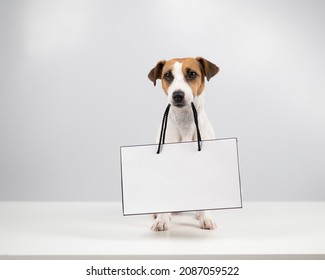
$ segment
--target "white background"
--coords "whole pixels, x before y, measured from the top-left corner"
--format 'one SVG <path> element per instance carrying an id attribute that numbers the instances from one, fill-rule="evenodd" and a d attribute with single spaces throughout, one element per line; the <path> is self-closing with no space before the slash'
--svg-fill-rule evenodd
<path id="1" fill-rule="evenodd" d="M 126 145 L 153 143 L 166 105 L 166 99 L 158 83 L 156 89 L 147 78 L 148 73 L 158 60 L 190 56 L 202 56 L 220 66 L 220 73 L 206 84 L 206 110 L 219 138 L 238 137 L 241 173 L 244 200 L 325 200 L 325 194 L 325 96 L 325 31 L 324 2 L 319 0 L 227 1 L 154 0 L 125 1 L 84 0 L 22 1 L 0 1 L 0 200 L 120 200 L 120 179 L 119 146 Z"/>

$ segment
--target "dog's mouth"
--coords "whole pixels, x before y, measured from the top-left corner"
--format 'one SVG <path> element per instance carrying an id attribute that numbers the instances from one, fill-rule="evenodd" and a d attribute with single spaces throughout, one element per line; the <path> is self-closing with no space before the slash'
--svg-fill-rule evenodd
<path id="1" fill-rule="evenodd" d="M 176 107 L 181 108 L 185 106 L 186 104 L 183 102 L 179 103 L 177 102 L 173 102 L 173 104 L 172 105 Z"/>

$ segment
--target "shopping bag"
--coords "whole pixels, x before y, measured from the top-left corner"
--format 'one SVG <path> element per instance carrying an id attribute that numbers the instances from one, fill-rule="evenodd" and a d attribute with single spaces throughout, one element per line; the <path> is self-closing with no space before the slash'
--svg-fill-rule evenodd
<path id="1" fill-rule="evenodd" d="M 127 146 L 121 146 L 120 151 L 122 198 L 123 215 L 130 215 L 171 212 L 181 212 L 199 210 L 211 210 L 237 208 L 242 208 L 242 195 L 239 166 L 237 138 L 228 138 L 203 141 L 199 152 L 197 148 L 197 142 L 170 143 L 164 144 L 161 153 L 156 153 L 158 144 Z"/>

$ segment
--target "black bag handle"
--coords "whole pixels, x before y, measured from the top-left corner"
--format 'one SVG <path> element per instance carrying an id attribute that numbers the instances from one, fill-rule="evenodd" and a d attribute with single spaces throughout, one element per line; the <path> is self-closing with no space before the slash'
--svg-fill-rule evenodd
<path id="1" fill-rule="evenodd" d="M 162 144 L 165 144 L 165 137 L 166 133 L 168 116 L 171 104 L 168 104 L 168 105 L 164 113 L 162 122 L 160 135 L 157 153 L 158 154 L 160 153 Z M 191 102 L 192 111 L 193 111 L 194 120 L 196 127 L 197 133 L 198 151 L 201 151 L 201 136 L 199 128 L 198 120 L 198 116 L 197 111 L 195 107 L 193 102 Z"/>

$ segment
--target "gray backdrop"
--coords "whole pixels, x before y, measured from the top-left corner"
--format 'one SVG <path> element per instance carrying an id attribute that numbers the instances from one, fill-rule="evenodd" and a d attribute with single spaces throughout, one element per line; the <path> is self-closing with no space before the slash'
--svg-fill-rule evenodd
<path id="1" fill-rule="evenodd" d="M 219 66 L 221 72 L 206 85 L 206 110 L 219 138 L 237 136 L 239 140 L 240 163 L 244 196 L 245 200 L 325 200 L 325 81 L 325 32 L 324 1 L 259 0 L 235 1 L 144 0 L 134 1 L 81 0 L 25 1 L 0 1 L 0 200 L 120 200 L 119 145 L 153 143 L 167 102 L 159 83 L 155 89 L 146 76 L 158 60 L 190 56 L 203 56 Z"/>

